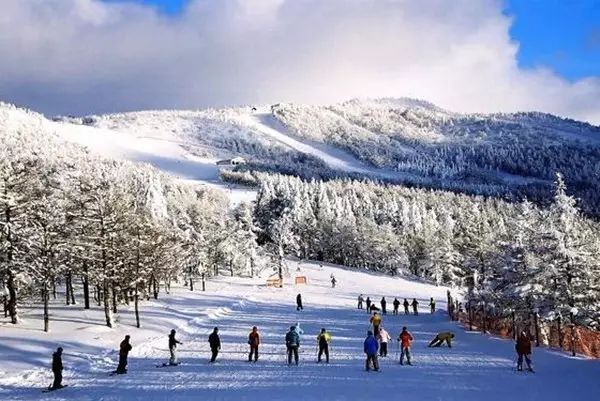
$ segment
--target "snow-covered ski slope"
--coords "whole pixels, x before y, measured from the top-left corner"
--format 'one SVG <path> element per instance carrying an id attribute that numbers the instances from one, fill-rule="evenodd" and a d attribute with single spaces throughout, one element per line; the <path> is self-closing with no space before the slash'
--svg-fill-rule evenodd
<path id="1" fill-rule="evenodd" d="M 533 358 L 537 374 L 514 372 L 514 347 L 512 342 L 467 331 L 448 320 L 444 311 L 428 314 L 427 300 L 431 296 L 436 298 L 439 308 L 444 308 L 445 288 L 407 280 L 306 263 L 300 265 L 301 271 L 296 272 L 297 262 L 289 262 L 291 274 L 284 289 L 265 288 L 264 279 L 221 278 L 208 282 L 208 291 L 204 293 L 177 288 L 171 294 L 142 304 L 142 330 L 135 329 L 131 311 L 120 311 L 118 328 L 111 330 L 102 326 L 102 311 L 96 307 L 83 313 L 80 306 L 52 306 L 52 333 L 41 333 L 40 308 L 26 310 L 24 325 L 0 327 L 0 400 L 182 400 L 340 400 L 399 399 L 408 401 L 449 400 L 466 401 L 523 399 L 528 400 L 597 400 L 600 393 L 600 364 L 595 360 L 571 357 L 567 354 L 540 348 L 534 350 Z M 415 338 L 412 352 L 414 366 L 399 366 L 396 342 L 391 344 L 390 357 L 381 359 L 381 373 L 365 373 L 362 343 L 369 326 L 367 312 L 356 310 L 356 298 L 360 292 L 377 301 L 385 294 L 389 309 L 394 296 L 419 299 L 420 316 L 384 316 L 383 325 L 395 339 L 402 326 L 407 326 Z M 60 345 L 65 348 L 65 383 L 72 387 L 43 395 L 40 389 L 50 383 L 49 359 L 53 348 Z M 289 326 L 299 322 L 303 332 L 299 366 L 288 367 L 284 361 L 284 335 Z M 133 347 L 127 376 L 108 376 L 117 364 L 117 345 L 125 334 L 131 334 Z M 323 326 L 332 333 L 331 364 L 316 364 L 316 335 Z M 154 367 L 168 360 L 167 335 L 171 328 L 177 329 L 182 344 L 179 348 L 180 366 L 160 368 Z M 259 327 L 262 343 L 257 364 L 247 362 L 247 336 L 253 324 Z M 217 364 L 209 364 L 208 335 L 215 326 L 219 327 L 223 345 Z M 457 334 L 453 348 L 426 348 L 435 333 L 450 329 Z M 308 285 L 288 285 L 296 274 L 308 277 Z M 295 311 L 295 295 L 301 292 L 306 310 Z M 337 278 L 337 288 L 331 289 L 330 274 Z"/>

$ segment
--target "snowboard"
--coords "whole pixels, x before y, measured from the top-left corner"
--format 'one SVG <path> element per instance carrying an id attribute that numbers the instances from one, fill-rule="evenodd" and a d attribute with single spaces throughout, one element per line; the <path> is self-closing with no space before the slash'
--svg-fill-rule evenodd
<path id="1" fill-rule="evenodd" d="M 52 388 L 51 386 L 41 391 L 44 393 L 46 393 L 62 389 L 67 387 L 70 385 L 63 385 L 62 387 L 58 388 Z"/>

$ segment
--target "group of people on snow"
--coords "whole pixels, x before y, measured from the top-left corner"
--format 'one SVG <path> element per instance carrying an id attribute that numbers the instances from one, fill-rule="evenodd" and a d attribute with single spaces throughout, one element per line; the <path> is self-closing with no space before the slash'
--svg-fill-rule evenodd
<path id="1" fill-rule="evenodd" d="M 386 302 L 384 296 L 381 301 L 382 316 L 373 307 L 374 305 L 368 296 L 365 300 L 362 294 L 358 296 L 358 309 L 363 309 L 364 302 L 368 311 L 374 311 L 370 318 L 372 329 L 367 332 L 367 336 L 364 341 L 364 353 L 366 354 L 365 369 L 379 371 L 379 364 L 378 357 L 388 357 L 388 344 L 392 338 L 382 325 L 383 320 L 382 315 L 386 313 Z M 291 326 L 285 336 L 286 354 L 288 365 L 299 364 L 299 350 L 301 342 L 301 337 L 304 333 L 299 324 Z M 515 347 L 518 356 L 517 367 L 519 371 L 523 370 L 523 361 L 525 361 L 529 371 L 533 371 L 531 363 L 531 337 L 524 331 L 518 336 Z M 403 327 L 397 339 L 400 352 L 399 364 L 412 365 L 411 356 L 411 347 L 414 340 L 413 335 L 408 331 L 407 327 Z M 326 363 L 330 362 L 330 343 L 332 339 L 331 333 L 322 328 L 316 338 L 318 350 L 317 363 L 321 363 L 324 354 Z M 62 361 L 63 347 L 58 347 L 52 358 L 52 369 L 54 376 L 54 381 L 49 390 L 59 389 L 63 387 L 62 380 L 63 365 Z M 128 355 L 132 348 L 128 334 L 119 345 L 119 360 L 117 368 L 112 374 L 127 374 Z M 247 362 L 257 362 L 259 357 L 260 336 L 257 326 L 253 326 L 248 336 L 249 353 Z M 210 363 L 215 362 L 221 349 L 221 344 L 218 326 L 214 328 L 208 338 L 211 354 Z M 173 328 L 168 337 L 168 346 L 170 355 L 169 362 L 162 366 L 170 366 L 179 364 L 176 350 L 178 345 L 183 343 L 176 339 L 176 332 Z M 454 332 L 439 332 L 427 347 L 439 347 L 445 343 L 451 349 Z M 296 298 L 297 311 L 303 310 L 302 297 L 299 293 Z M 414 315 L 418 315 L 418 301 L 414 298 L 412 303 Z M 395 315 L 397 316 L 400 302 L 396 297 L 393 302 Z M 405 314 L 409 314 L 409 302 L 405 297 L 404 304 Z M 432 297 L 430 301 L 431 313 L 435 313 L 435 301 Z"/>
<path id="2" fill-rule="evenodd" d="M 362 293 L 358 297 L 358 309 L 365 309 L 362 304 L 365 304 L 367 313 L 380 312 L 383 314 L 387 314 L 387 302 L 384 295 L 380 301 L 380 309 L 367 295 L 366 301 Z M 418 309 L 419 303 L 414 297 L 411 303 L 406 297 L 402 303 L 396 296 L 393 302 L 393 315 L 398 315 L 401 303 L 404 307 L 404 314 L 409 316 L 410 312 L 409 309 L 412 305 L 413 314 L 418 316 Z M 436 300 L 431 296 L 429 303 L 431 314 L 435 313 L 436 307 Z"/>

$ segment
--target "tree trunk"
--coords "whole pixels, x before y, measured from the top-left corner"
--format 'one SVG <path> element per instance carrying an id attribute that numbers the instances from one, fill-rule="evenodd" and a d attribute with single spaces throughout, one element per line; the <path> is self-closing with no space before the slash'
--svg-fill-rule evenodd
<path id="1" fill-rule="evenodd" d="M 65 291 L 66 301 L 66 305 L 70 305 L 71 303 L 70 293 L 69 278 L 70 274 L 66 274 L 65 279 Z"/>
<path id="2" fill-rule="evenodd" d="M 69 293 L 71 298 L 71 303 L 72 305 L 76 305 L 73 286 L 72 273 L 69 273 L 68 280 Z"/>
<path id="3" fill-rule="evenodd" d="M 53 279 L 52 286 L 52 291 L 53 299 L 56 300 L 57 298 L 56 283 Z"/>
<path id="4" fill-rule="evenodd" d="M 128 289 L 124 289 L 122 293 L 122 295 L 125 301 L 126 305 L 130 306 L 130 290 Z"/>
<path id="5" fill-rule="evenodd" d="M 136 327 L 139 328 L 141 327 L 140 321 L 139 306 L 139 293 L 137 281 L 135 287 L 134 302 L 134 306 L 136 322 Z"/>
<path id="6" fill-rule="evenodd" d="M 155 300 L 158 299 L 158 290 L 159 290 L 158 286 L 158 282 L 154 275 L 153 274 L 152 278 L 153 296 Z"/>
<path id="7" fill-rule="evenodd" d="M 84 309 L 90 309 L 90 302 L 89 285 L 88 270 L 87 265 L 84 265 L 84 269 L 85 273 L 82 279 L 83 286 L 84 300 Z"/>
<path id="8" fill-rule="evenodd" d="M 118 313 L 117 308 L 117 298 L 118 292 L 114 283 L 114 282 L 111 283 L 112 289 L 112 306 L 113 312 L 114 314 Z"/>
<path id="9" fill-rule="evenodd" d="M 103 292 L 104 308 L 106 321 L 106 325 L 110 328 L 114 327 L 113 326 L 113 319 L 111 307 L 110 302 L 111 297 L 110 296 L 110 289 L 108 281 L 108 279 L 104 279 Z"/>
<path id="10" fill-rule="evenodd" d="M 43 289 L 42 288 L 43 306 L 43 312 L 44 328 L 44 332 L 48 332 L 49 330 L 49 295 L 47 282 L 44 282 Z"/>
<path id="11" fill-rule="evenodd" d="M 233 262 L 231 258 L 229 261 L 230 276 L 233 277 L 234 275 Z"/>
<path id="12" fill-rule="evenodd" d="M 102 305 L 103 297 L 103 291 L 99 283 L 96 285 L 97 301 L 97 306 L 101 306 Z"/>
<path id="13" fill-rule="evenodd" d="M 7 286 L 9 294 L 8 303 L 8 310 L 11 320 L 11 324 L 17 324 L 19 321 L 17 306 L 17 293 L 14 273 L 9 269 L 8 274 Z"/>

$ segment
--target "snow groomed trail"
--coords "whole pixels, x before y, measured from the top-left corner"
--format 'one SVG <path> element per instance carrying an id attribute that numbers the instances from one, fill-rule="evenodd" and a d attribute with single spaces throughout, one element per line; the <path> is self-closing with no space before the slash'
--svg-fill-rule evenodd
<path id="1" fill-rule="evenodd" d="M 568 399 L 595 400 L 600 392 L 600 364 L 594 360 L 578 358 L 540 348 L 534 350 L 535 374 L 514 372 L 513 342 L 469 332 L 449 321 L 444 311 L 428 314 L 427 300 L 431 296 L 437 298 L 438 307 L 443 309 L 446 289 L 403 279 L 303 263 L 297 274 L 295 261 L 290 267 L 291 273 L 308 276 L 309 285 L 289 285 L 282 289 L 265 288 L 260 279 L 222 278 L 209 282 L 209 292 L 194 293 L 181 289 L 170 295 L 163 295 L 161 310 L 144 307 L 146 321 L 165 319 L 164 332 L 142 333 L 123 322 L 117 332 L 130 332 L 134 348 L 129 359 L 129 374 L 110 377 L 107 373 L 116 367 L 116 351 L 94 346 L 96 335 L 86 337 L 84 332 L 64 346 L 67 354 L 83 349 L 88 351 L 87 356 L 65 357 L 65 383 L 73 387 L 50 393 L 41 393 L 41 388 L 51 381 L 46 361 L 51 350 L 37 350 L 45 353 L 35 368 L 7 372 L 0 380 L 0 400 L 7 400 L 280 400 L 363 400 L 367 399 L 438 400 L 561 400 Z M 414 366 L 398 365 L 397 342 L 391 342 L 389 357 L 380 359 L 381 373 L 365 372 L 362 344 L 369 326 L 367 312 L 356 310 L 356 298 L 360 292 L 378 302 L 385 295 L 390 307 L 394 296 L 419 299 L 420 316 L 384 316 L 383 325 L 395 339 L 403 325 L 407 326 L 415 338 L 412 351 Z M 305 333 L 301 341 L 300 366 L 286 366 L 284 336 L 289 326 L 298 322 Z M 180 366 L 160 368 L 154 367 L 168 360 L 167 329 L 169 322 L 178 330 L 178 337 L 183 343 L 179 348 Z M 316 335 L 323 326 L 333 334 L 330 365 L 316 363 Z M 260 358 L 256 364 L 247 362 L 247 335 L 253 325 L 258 326 L 261 336 Z M 216 364 L 209 364 L 208 335 L 214 326 L 219 326 L 223 347 Z M 426 347 L 436 332 L 452 329 L 457 336 L 452 349 Z M 26 329 L 8 330 L 3 326 L 1 338 L 19 337 L 21 342 L 13 347 L 30 347 Z M 303 295 L 305 310 L 296 312 L 294 299 L 299 291 Z M 338 282 L 337 288 L 331 289 L 330 274 L 334 274 Z M 121 339 L 118 334 L 112 334 L 115 349 Z"/>

